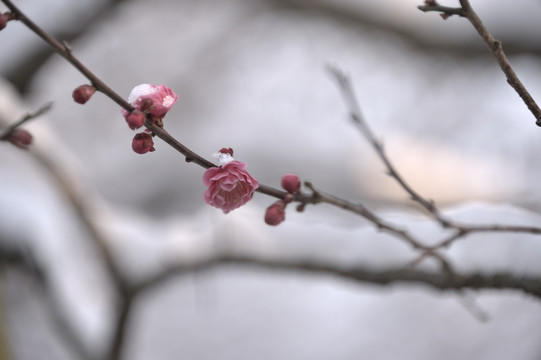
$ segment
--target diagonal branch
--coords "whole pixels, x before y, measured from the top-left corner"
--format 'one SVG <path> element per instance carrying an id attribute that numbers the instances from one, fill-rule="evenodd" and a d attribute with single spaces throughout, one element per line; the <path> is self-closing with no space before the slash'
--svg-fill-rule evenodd
<path id="1" fill-rule="evenodd" d="M 495 39 L 473 9 L 469 0 L 460 0 L 461 8 L 452 8 L 439 5 L 435 0 L 427 0 L 424 5 L 418 6 L 418 9 L 424 12 L 429 12 L 434 11 L 442 13 L 444 19 L 452 15 L 458 15 L 469 20 L 483 40 L 488 46 L 497 61 L 499 66 L 506 76 L 508 84 L 514 89 L 524 102 L 536 119 L 536 125 L 541 126 L 541 110 L 535 101 L 516 74 L 503 50 L 501 42 Z"/>
<path id="2" fill-rule="evenodd" d="M 393 178 L 400 185 L 413 201 L 419 204 L 437 221 L 444 227 L 452 227 L 451 221 L 445 217 L 441 213 L 434 202 L 425 198 L 409 185 L 396 169 L 388 157 L 382 144 L 375 136 L 365 120 L 363 116 L 353 88 L 349 78 L 345 73 L 336 67 L 329 66 L 328 70 L 337 82 L 351 119 L 365 138 L 372 146 L 376 153 L 387 169 L 387 174 Z"/>
<path id="3" fill-rule="evenodd" d="M 417 259 L 411 263 L 415 266 L 428 256 L 435 256 L 439 259 L 441 255 L 435 252 L 435 251 L 449 246 L 457 240 L 465 237 L 472 233 L 487 232 L 507 232 L 528 233 L 536 235 L 541 235 L 541 227 L 527 226 L 502 225 L 498 224 L 487 225 L 465 224 L 455 221 L 445 216 L 436 205 L 434 201 L 425 198 L 408 184 L 396 169 L 389 159 L 381 142 L 377 140 L 375 136 L 362 114 L 359 104 L 349 77 L 337 67 L 328 67 L 329 71 L 334 77 L 337 82 L 349 112 L 350 117 L 361 133 L 372 146 L 380 159 L 387 169 L 387 174 L 393 178 L 403 189 L 410 197 L 410 199 L 419 204 L 424 208 L 433 219 L 439 223 L 441 227 L 455 230 L 452 235 L 433 246 L 425 246 L 418 243 L 421 246 L 417 246 L 401 234 L 401 231 L 395 232 L 396 235 L 405 239 L 413 245 L 417 249 L 424 250 Z M 375 217 L 371 218 L 358 211 L 350 210 L 370 220 L 379 227 L 380 220 Z M 346 208 L 346 204 L 335 203 L 336 206 Z"/>

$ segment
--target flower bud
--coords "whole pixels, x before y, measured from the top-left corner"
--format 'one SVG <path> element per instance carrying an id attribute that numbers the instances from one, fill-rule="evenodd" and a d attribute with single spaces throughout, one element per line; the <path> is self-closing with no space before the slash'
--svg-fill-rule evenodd
<path id="1" fill-rule="evenodd" d="M 6 27 L 7 23 L 9 20 L 8 13 L 0 13 L 0 30 L 4 29 Z"/>
<path id="2" fill-rule="evenodd" d="M 21 129 L 17 129 L 19 128 L 13 130 L 9 136 L 8 140 L 13 144 L 20 148 L 25 149 L 27 149 L 32 142 L 33 137 L 32 136 L 28 131 Z"/>
<path id="3" fill-rule="evenodd" d="M 144 153 L 155 151 L 154 147 L 153 146 L 153 140 L 151 135 L 143 132 L 144 133 L 139 133 L 134 136 L 132 143 L 132 148 L 136 153 L 141 154 L 146 154 Z"/>
<path id="4" fill-rule="evenodd" d="M 277 201 L 268 207 L 265 214 L 265 221 L 268 225 L 275 226 L 279 224 L 285 220 L 285 208 L 286 204 L 282 201 Z"/>
<path id="5" fill-rule="evenodd" d="M 300 190 L 300 181 L 297 175 L 293 174 L 286 174 L 282 177 L 281 181 L 281 185 L 284 189 L 290 193 L 298 193 Z"/>
<path id="6" fill-rule="evenodd" d="M 136 109 L 129 113 L 125 116 L 126 123 L 127 122 L 130 129 L 135 130 L 143 126 L 145 122 L 145 117 L 144 113 L 139 110 Z"/>
<path id="7" fill-rule="evenodd" d="M 91 97 L 94 93 L 95 93 L 96 89 L 95 87 L 91 85 L 85 84 L 86 85 L 81 85 L 74 90 L 72 94 L 74 101 L 80 104 L 85 104 Z"/>

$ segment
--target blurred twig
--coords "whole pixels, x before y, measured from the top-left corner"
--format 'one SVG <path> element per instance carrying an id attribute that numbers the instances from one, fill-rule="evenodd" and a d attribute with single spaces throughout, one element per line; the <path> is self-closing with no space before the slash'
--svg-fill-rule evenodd
<path id="1" fill-rule="evenodd" d="M 410 197 L 414 201 L 421 205 L 430 215 L 444 227 L 450 226 L 450 221 L 444 216 L 441 213 L 432 200 L 426 199 L 408 184 L 395 168 L 387 156 L 382 143 L 375 136 L 365 120 L 363 116 L 357 99 L 349 78 L 345 73 L 336 67 L 328 66 L 328 70 L 337 82 L 351 119 L 365 138 L 371 145 L 380 159 L 384 164 L 387 170 L 387 174 L 396 180 Z"/>
<path id="2" fill-rule="evenodd" d="M 0 140 L 4 140 L 8 139 L 15 129 L 21 126 L 28 121 L 36 118 L 44 114 L 51 109 L 53 103 L 46 103 L 46 104 L 37 109 L 36 111 L 28 113 L 22 116 L 22 118 L 5 129 L 0 135 Z"/>
<path id="3" fill-rule="evenodd" d="M 237 265 L 268 269 L 279 271 L 295 271 L 303 273 L 336 276 L 343 279 L 358 282 L 382 285 L 389 285 L 397 283 L 415 283 L 428 285 L 439 290 L 486 289 L 511 289 L 520 290 L 541 300 L 541 279 L 532 277 L 511 275 L 507 273 L 491 274 L 474 273 L 466 274 L 458 274 L 452 278 L 441 272 L 432 272 L 410 268 L 411 267 L 379 270 L 358 265 L 347 267 L 323 263 L 319 260 L 295 259 L 268 259 L 256 256 L 244 255 L 222 254 L 179 264 L 154 275 L 143 281 L 136 288 L 137 292 L 153 289 L 170 279 L 180 275 L 224 265 Z"/>
<path id="4" fill-rule="evenodd" d="M 541 110 L 537 104 L 518 77 L 512 67 L 506 55 L 503 50 L 501 42 L 495 39 L 473 9 L 468 0 L 460 0 L 460 7 L 449 7 L 440 5 L 436 0 L 426 0 L 424 5 L 418 6 L 418 9 L 424 12 L 440 12 L 444 19 L 453 15 L 457 15 L 468 19 L 488 46 L 505 75 L 510 86 L 517 92 L 536 119 L 536 125 L 541 126 Z"/>
<path id="5" fill-rule="evenodd" d="M 4 267 L 7 265 L 23 270 L 31 275 L 38 285 L 40 291 L 44 294 L 43 298 L 49 308 L 52 322 L 56 327 L 59 333 L 66 341 L 66 345 L 82 360 L 96 360 L 95 358 L 83 342 L 77 335 L 77 332 L 58 300 L 52 292 L 53 288 L 49 274 L 38 262 L 29 248 L 22 246 L 8 248 L 3 245 L 0 249 L 0 266 Z"/>

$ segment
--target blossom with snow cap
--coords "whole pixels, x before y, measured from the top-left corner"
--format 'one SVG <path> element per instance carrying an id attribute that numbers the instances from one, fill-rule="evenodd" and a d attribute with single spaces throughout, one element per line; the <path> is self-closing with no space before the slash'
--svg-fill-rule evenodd
<path id="1" fill-rule="evenodd" d="M 178 96 L 169 88 L 164 85 L 145 84 L 141 84 L 133 88 L 128 98 L 128 102 L 136 109 L 146 114 L 149 114 L 152 121 L 161 120 L 171 108 L 178 99 Z M 122 109 L 122 114 L 126 119 L 130 113 L 124 109 Z"/>
<path id="2" fill-rule="evenodd" d="M 144 126 L 147 117 L 159 127 L 163 127 L 162 119 L 178 99 L 178 96 L 169 88 L 164 85 L 145 84 L 141 84 L 133 88 L 128 98 L 128 102 L 135 108 L 130 112 L 124 109 L 120 109 L 130 129 L 135 130 Z M 152 138 L 153 134 L 148 130 L 145 132 L 136 134 L 132 141 L 132 148 L 136 153 L 143 154 L 154 151 L 153 142 Z"/>
<path id="3" fill-rule="evenodd" d="M 203 176 L 203 184 L 208 187 L 204 195 L 205 202 L 213 206 L 223 210 L 225 214 L 247 203 L 251 198 L 253 193 L 259 186 L 258 181 L 249 174 L 246 170 L 246 164 L 233 159 L 233 150 L 224 148 L 219 153 L 215 154 L 221 166 L 207 169 Z"/>

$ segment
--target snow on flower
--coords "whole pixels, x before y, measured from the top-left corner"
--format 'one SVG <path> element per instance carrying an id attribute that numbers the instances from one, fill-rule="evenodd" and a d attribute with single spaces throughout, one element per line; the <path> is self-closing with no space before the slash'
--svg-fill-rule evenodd
<path id="1" fill-rule="evenodd" d="M 222 209 L 225 214 L 245 204 L 251 199 L 253 192 L 257 189 L 259 185 L 256 179 L 251 176 L 246 170 L 246 164 L 235 160 L 231 160 L 218 167 L 213 167 L 206 170 L 203 176 L 203 182 L 208 188 L 204 194 L 204 199 L 206 203 L 215 207 Z"/>
<path id="2" fill-rule="evenodd" d="M 145 84 L 141 84 L 133 88 L 128 98 L 128 102 L 137 110 L 151 115 L 151 120 L 156 121 L 162 119 L 178 99 L 178 96 L 169 88 L 164 85 Z M 129 115 L 129 112 L 122 108 L 122 113 L 125 118 Z"/>

